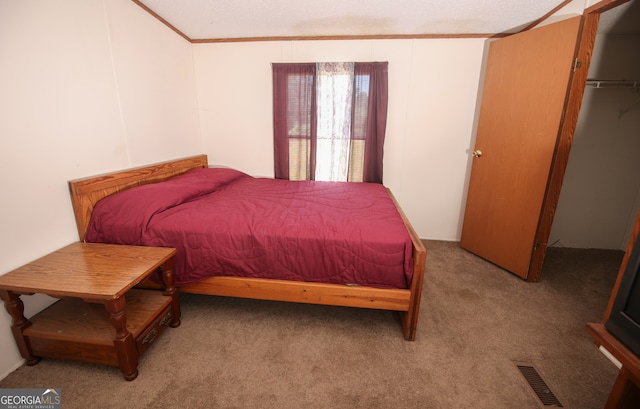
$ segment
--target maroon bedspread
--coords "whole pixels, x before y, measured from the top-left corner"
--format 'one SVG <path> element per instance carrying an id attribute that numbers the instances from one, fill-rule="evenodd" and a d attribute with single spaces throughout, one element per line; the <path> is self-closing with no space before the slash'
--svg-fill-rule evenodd
<path id="1" fill-rule="evenodd" d="M 408 288 L 412 273 L 412 243 L 402 219 L 384 187 L 378 184 L 278 180 L 253 177 L 232 169 L 195 169 L 165 182 L 136 187 L 102 199 L 95 207 L 85 241 L 171 247 L 178 249 L 174 261 L 176 286 L 192 283 L 209 276 L 224 275 L 370 286 L 384 288 Z"/>

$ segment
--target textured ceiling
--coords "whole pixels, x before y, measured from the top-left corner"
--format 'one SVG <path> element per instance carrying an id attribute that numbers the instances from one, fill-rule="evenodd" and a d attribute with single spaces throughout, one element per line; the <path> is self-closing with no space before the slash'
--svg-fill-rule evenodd
<path id="1" fill-rule="evenodd" d="M 355 36 L 449 35 L 490 34 L 513 32 L 541 18 L 563 2 L 562 0 L 133 0 L 142 4 L 192 40 L 280 37 Z"/>

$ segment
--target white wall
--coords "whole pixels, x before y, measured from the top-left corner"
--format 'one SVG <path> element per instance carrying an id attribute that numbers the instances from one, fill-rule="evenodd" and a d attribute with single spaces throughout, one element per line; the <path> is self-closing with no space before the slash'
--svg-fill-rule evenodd
<path id="1" fill-rule="evenodd" d="M 191 45 L 129 0 L 64 0 L 48 1 L 26 0 L 0 0 L 0 188 L 2 195 L 0 206 L 0 275 L 76 240 L 77 236 L 67 185 L 68 180 L 146 163 L 199 153 L 203 150 L 199 129 Z M 11 321 L 4 308 L 0 308 L 0 379 L 20 364 L 21 359 L 10 331 Z M 47 296 L 26 297 L 26 314 L 31 315 L 51 302 Z"/>
<path id="2" fill-rule="evenodd" d="M 201 126 L 205 149 L 211 163 L 230 166 L 254 175 L 273 176 L 273 156 L 271 63 L 280 62 L 358 61 L 389 61 L 389 105 L 384 164 L 384 183 L 396 196 L 421 238 L 456 240 L 459 236 L 467 167 L 485 39 L 427 39 L 420 40 L 289 41 L 271 42 L 194 44 L 194 52 Z"/>

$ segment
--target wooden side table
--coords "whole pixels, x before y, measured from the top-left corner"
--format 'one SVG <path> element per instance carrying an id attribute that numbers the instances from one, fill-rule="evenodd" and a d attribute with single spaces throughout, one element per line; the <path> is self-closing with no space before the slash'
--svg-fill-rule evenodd
<path id="1" fill-rule="evenodd" d="M 0 276 L 0 295 L 12 319 L 12 331 L 21 354 L 29 365 L 36 365 L 42 357 L 65 359 L 116 366 L 120 368 L 126 380 L 131 381 L 138 376 L 138 359 L 167 326 L 176 327 L 180 325 L 180 308 L 177 290 L 173 285 L 173 257 L 176 249 L 92 243 L 74 243 L 24 266 Z M 30 319 L 24 317 L 24 305 L 19 296 L 40 293 L 61 299 Z M 164 291 L 133 289 L 159 268 L 162 272 Z"/>

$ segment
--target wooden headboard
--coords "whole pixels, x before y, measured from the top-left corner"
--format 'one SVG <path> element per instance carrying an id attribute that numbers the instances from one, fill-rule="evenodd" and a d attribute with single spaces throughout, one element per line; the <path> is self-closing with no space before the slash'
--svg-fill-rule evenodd
<path id="1" fill-rule="evenodd" d="M 129 188 L 146 184 L 159 182 L 184 173 L 192 169 L 208 167 L 208 160 L 206 155 L 198 155 L 154 164 L 69 181 L 70 194 L 80 240 L 83 241 L 95 205 L 100 199 Z"/>

